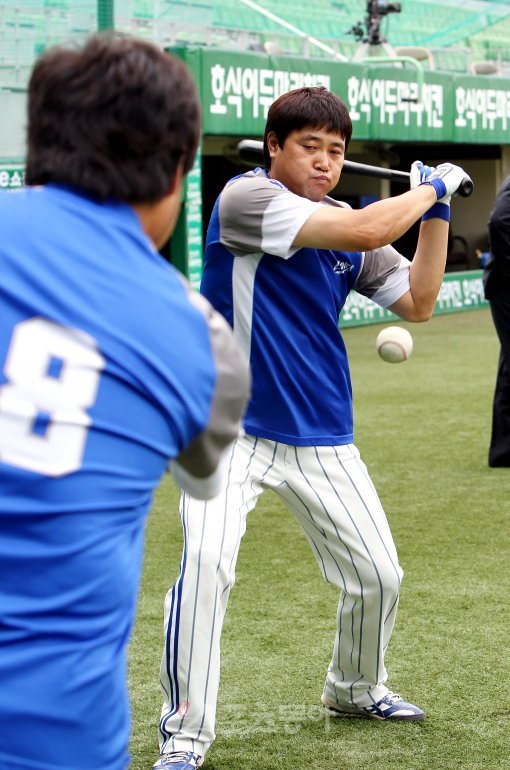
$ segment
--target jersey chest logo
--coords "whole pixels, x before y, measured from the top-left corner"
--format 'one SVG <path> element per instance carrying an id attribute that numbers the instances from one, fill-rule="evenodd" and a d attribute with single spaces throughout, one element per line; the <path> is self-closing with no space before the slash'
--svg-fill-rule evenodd
<path id="1" fill-rule="evenodd" d="M 350 262 L 338 260 L 333 269 L 334 273 L 338 275 L 342 275 L 353 270 L 354 267 Z"/>

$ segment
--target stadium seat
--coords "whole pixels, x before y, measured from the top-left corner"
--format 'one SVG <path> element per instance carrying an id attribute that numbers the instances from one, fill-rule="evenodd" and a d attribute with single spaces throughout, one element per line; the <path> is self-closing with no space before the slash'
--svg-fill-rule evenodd
<path id="1" fill-rule="evenodd" d="M 469 74 L 482 75 L 498 75 L 502 72 L 500 66 L 498 62 L 485 60 L 486 61 L 474 61 L 470 63 L 469 70 Z"/>
<path id="2" fill-rule="evenodd" d="M 270 55 L 276 56 L 284 53 L 283 49 L 281 45 L 278 41 L 270 40 L 266 40 L 263 45 L 264 51 Z"/>
<path id="3" fill-rule="evenodd" d="M 472 60 L 475 74 L 499 74 L 476 62 L 499 62 L 499 73 L 507 75 L 510 69 L 510 0 L 494 2 L 487 0 L 460 4 L 457 0 L 406 0 L 401 12 L 384 14 L 380 32 L 397 53 L 419 59 L 427 69 L 466 73 Z M 284 54 L 329 58 L 331 53 L 308 43 L 304 37 L 291 31 L 263 13 L 236 0 L 114 0 L 115 24 L 117 30 L 141 35 L 165 45 L 178 41 L 180 45 L 225 45 L 245 50 L 247 37 L 253 38 L 252 45 L 261 50 L 265 42 L 276 41 Z M 0 1 L 0 66 L 14 68 L 29 67 L 40 53 L 52 44 L 77 38 L 96 27 L 96 0 L 12 0 Z M 357 26 L 363 31 L 367 15 L 367 0 L 285 0 L 260 0 L 260 5 L 310 37 L 314 37 L 351 60 L 361 48 L 360 39 L 351 31 Z"/>
<path id="4" fill-rule="evenodd" d="M 429 49 L 422 46 L 400 46 L 395 48 L 395 52 L 397 56 L 404 56 L 409 57 L 421 62 L 426 62 L 429 70 L 435 70 L 435 65 L 432 53 Z"/>

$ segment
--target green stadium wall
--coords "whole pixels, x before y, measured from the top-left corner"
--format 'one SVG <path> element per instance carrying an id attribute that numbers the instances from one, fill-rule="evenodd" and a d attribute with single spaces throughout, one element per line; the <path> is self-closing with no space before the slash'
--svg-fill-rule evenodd
<path id="1" fill-rule="evenodd" d="M 260 52 L 246 52 L 190 46 L 169 49 L 184 60 L 194 77 L 202 104 L 204 137 L 220 136 L 241 138 L 262 136 L 269 105 L 281 94 L 295 87 L 323 85 L 339 95 L 347 103 L 353 122 L 353 138 L 360 141 L 439 144 L 484 145 L 510 145 L 510 79 L 465 75 L 423 70 L 420 65 L 410 66 L 404 61 L 400 67 L 368 58 L 361 62 L 344 62 L 313 58 L 273 56 Z M 201 158 L 199 154 L 192 174 L 192 181 L 185 189 L 182 214 L 173 240 L 176 263 L 196 289 L 200 284 L 202 236 L 197 231 L 202 213 L 200 189 L 193 179 L 201 176 Z M 212 184 L 211 180 L 204 180 L 204 184 Z"/>
<path id="2" fill-rule="evenodd" d="M 372 61 L 370 57 L 360 63 L 273 56 L 257 52 L 243 53 L 220 49 L 188 47 L 184 49 L 173 49 L 186 63 L 195 77 L 203 108 L 203 134 L 262 136 L 268 108 L 279 95 L 293 88 L 309 85 L 324 85 L 342 98 L 348 106 L 353 122 L 353 136 L 360 140 L 460 143 L 471 144 L 508 144 L 510 124 L 510 79 L 423 70 L 418 62 L 404 62 L 401 68 L 392 64 Z"/>
<path id="3" fill-rule="evenodd" d="M 482 277 L 483 273 L 481 270 L 445 273 L 434 311 L 435 315 L 480 309 L 489 305 L 484 296 Z M 398 316 L 380 307 L 370 300 L 355 292 L 350 292 L 340 318 L 340 327 L 344 328 L 389 322 L 402 320 Z"/>

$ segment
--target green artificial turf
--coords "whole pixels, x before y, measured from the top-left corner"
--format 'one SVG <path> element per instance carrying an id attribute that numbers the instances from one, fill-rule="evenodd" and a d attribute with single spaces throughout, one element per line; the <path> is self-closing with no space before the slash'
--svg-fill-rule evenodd
<path id="1" fill-rule="evenodd" d="M 385 506 L 405 573 L 396 628 L 386 657 L 390 686 L 429 714 L 424 723 L 392 723 L 332 716 L 319 706 L 319 700 L 332 647 L 338 591 L 323 581 L 312 554 L 295 520 L 272 493 L 266 493 L 249 519 L 238 562 L 237 577 L 226 618 L 222 647 L 222 671 L 216 740 L 206 758 L 204 770 L 360 770 L 501 770 L 510 768 L 509 559 L 510 469 L 488 469 L 487 456 L 498 346 L 488 309 L 433 318 L 428 324 L 402 324 L 413 333 L 414 351 L 409 361 L 395 366 L 378 360 L 374 343 L 380 325 L 344 331 L 350 356 L 354 391 L 356 440 Z M 162 647 L 162 603 L 166 590 L 177 574 L 181 547 L 178 494 L 170 478 L 159 488 L 148 524 L 145 566 L 137 620 L 130 652 L 129 680 L 133 711 L 132 770 L 149 770 L 157 755 L 157 725 L 160 711 L 159 664 Z"/>

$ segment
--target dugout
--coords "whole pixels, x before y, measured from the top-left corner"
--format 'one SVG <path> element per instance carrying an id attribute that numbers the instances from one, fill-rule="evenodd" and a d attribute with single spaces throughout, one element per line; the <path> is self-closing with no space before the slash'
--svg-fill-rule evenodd
<path id="1" fill-rule="evenodd" d="M 203 236 L 215 199 L 228 178 L 247 169 L 239 160 L 236 150 L 240 138 L 262 138 L 268 107 L 278 95 L 292 88 L 307 85 L 323 85 L 337 93 L 348 105 L 353 121 L 353 135 L 347 155 L 349 160 L 406 171 L 417 158 L 434 165 L 447 160 L 461 164 L 474 181 L 475 188 L 472 197 L 452 204 L 452 235 L 461 235 L 467 244 L 468 268 L 478 268 L 474 250 L 486 248 L 487 222 L 497 190 L 505 176 L 510 173 L 510 147 L 507 142 L 510 117 L 510 78 L 448 73 L 370 60 L 341 62 L 323 59 L 273 55 L 257 51 L 240 52 L 225 48 L 191 47 L 168 49 L 183 59 L 193 74 L 201 98 L 203 113 L 203 137 L 197 161 L 186 183 L 182 210 L 177 230 L 164 252 L 197 287 L 200 279 Z M 404 190 L 402 184 L 343 173 L 337 196 L 356 206 Z M 415 235 L 412 231 L 396 245 L 405 255 L 413 255 Z"/>

